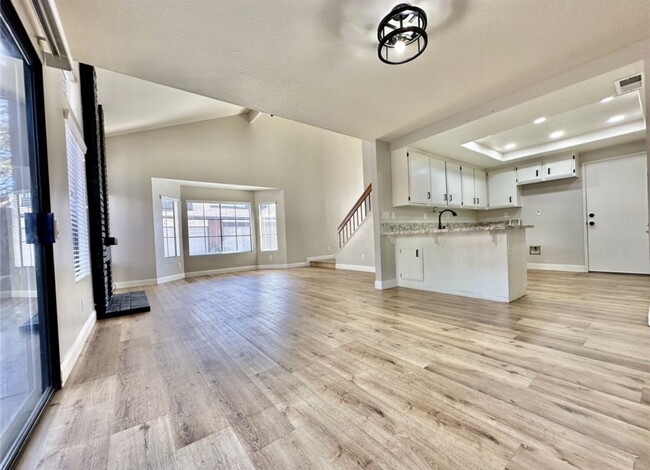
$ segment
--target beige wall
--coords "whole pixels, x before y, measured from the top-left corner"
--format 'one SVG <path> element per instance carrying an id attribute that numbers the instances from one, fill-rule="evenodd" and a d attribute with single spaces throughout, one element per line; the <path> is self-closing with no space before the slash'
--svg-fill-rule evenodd
<path id="1" fill-rule="evenodd" d="M 304 262 L 307 257 L 333 254 L 336 250 L 338 223 L 364 190 L 360 140 L 276 117 L 264 116 L 251 125 L 244 115 L 107 138 L 108 174 L 112 229 L 120 244 L 112 251 L 115 280 L 119 282 L 156 278 L 156 269 L 152 209 L 151 177 L 278 188 L 283 191 L 286 226 L 286 264 Z"/>
<path id="2" fill-rule="evenodd" d="M 257 239 L 258 258 L 257 262 L 258 266 L 265 266 L 269 267 L 287 265 L 286 220 L 284 202 L 284 195 L 282 190 L 255 191 L 255 200 L 256 220 L 259 220 L 259 213 L 257 209 L 259 204 L 265 202 L 277 202 L 276 210 L 278 237 L 278 250 L 264 252 L 260 251 L 259 229 Z"/>
<path id="3" fill-rule="evenodd" d="M 505 220 L 504 213 L 508 212 L 508 218 L 521 217 L 522 223 L 534 225 L 533 229 L 527 229 L 527 245 L 541 245 L 541 255 L 528 255 L 528 263 L 534 263 L 585 266 L 583 195 L 582 163 L 641 152 L 645 152 L 645 140 L 632 143 L 620 145 L 584 152 L 579 157 L 579 177 L 575 179 L 568 179 L 531 184 L 522 186 L 522 209 L 507 209 L 479 212 L 480 221 L 495 220 Z M 540 216 L 536 215 L 537 210 L 541 211 Z"/>
<path id="4" fill-rule="evenodd" d="M 77 121 L 81 123 L 80 108 L 80 96 L 78 87 L 74 83 L 71 92 L 72 103 L 68 103 L 62 89 L 61 70 L 44 67 L 43 79 L 44 85 L 47 145 L 50 185 L 51 208 L 59 225 L 60 236 L 53 246 L 55 271 L 60 359 L 64 368 L 64 377 L 71 369 L 83 344 L 84 327 L 94 320 L 94 305 L 90 275 L 76 283 L 74 278 L 72 248 L 67 160 L 65 137 L 65 120 L 63 114 L 64 108 L 71 108 L 77 115 Z M 12 1 L 37 51 L 38 46 L 33 28 L 22 2 Z"/>
<path id="5" fill-rule="evenodd" d="M 59 338 L 61 361 L 65 362 L 69 353 L 74 353 L 73 349 L 85 323 L 94 312 L 91 275 L 75 283 L 73 260 L 67 159 L 65 135 L 65 121 L 62 109 L 70 107 L 63 92 L 60 70 L 45 67 L 44 79 L 46 116 L 47 147 L 49 163 L 50 189 L 52 210 L 58 220 L 60 235 L 53 247 L 57 293 L 57 305 Z M 73 87 L 73 94 L 78 97 L 79 90 Z"/>
<path id="6" fill-rule="evenodd" d="M 252 241 L 252 252 L 189 256 L 189 249 L 187 223 L 187 201 L 243 202 L 250 203 L 253 211 L 252 233 L 256 233 L 255 198 L 253 191 L 245 191 L 197 187 L 181 186 L 181 214 L 183 238 L 183 249 L 186 272 L 189 276 L 193 273 L 238 267 L 248 267 L 257 266 L 257 244 L 254 237 Z"/>
<path id="7" fill-rule="evenodd" d="M 154 245 L 156 265 L 156 278 L 155 282 L 177 278 L 183 277 L 185 272 L 184 261 L 184 257 L 182 252 L 176 257 L 164 258 L 162 219 L 162 196 L 178 200 L 178 223 L 181 223 L 181 212 L 182 208 L 181 193 L 181 187 L 180 183 L 168 180 L 152 178 L 151 186 L 152 188 L 152 202 L 153 210 L 152 217 L 154 233 Z M 183 231 L 179 229 L 178 234 L 180 237 L 179 246 L 182 250 L 184 237 Z M 150 282 L 154 282 L 153 278 Z"/>

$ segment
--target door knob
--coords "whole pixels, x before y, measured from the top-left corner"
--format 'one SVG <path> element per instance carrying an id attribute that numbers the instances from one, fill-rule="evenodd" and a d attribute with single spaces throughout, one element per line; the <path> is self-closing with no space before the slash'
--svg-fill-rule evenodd
<path id="1" fill-rule="evenodd" d="M 595 214 L 593 213 L 589 213 L 589 217 L 591 218 L 595 217 Z"/>
<path id="2" fill-rule="evenodd" d="M 595 224 L 595 222 L 594 221 L 590 221 L 589 224 L 590 226 L 594 226 Z"/>

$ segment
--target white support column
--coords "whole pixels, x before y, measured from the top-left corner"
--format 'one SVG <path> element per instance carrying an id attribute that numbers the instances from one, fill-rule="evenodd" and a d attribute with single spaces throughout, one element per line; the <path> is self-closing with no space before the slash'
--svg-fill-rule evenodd
<path id="1" fill-rule="evenodd" d="M 364 175 L 370 176 L 373 187 L 371 195 L 372 219 L 373 225 L 375 256 L 375 272 L 376 276 L 375 285 L 376 289 L 385 289 L 396 286 L 396 274 L 394 245 L 386 238 L 381 235 L 381 221 L 383 212 L 390 212 L 392 208 L 392 186 L 390 153 L 388 143 L 381 141 L 364 141 L 362 149 L 364 168 Z"/>

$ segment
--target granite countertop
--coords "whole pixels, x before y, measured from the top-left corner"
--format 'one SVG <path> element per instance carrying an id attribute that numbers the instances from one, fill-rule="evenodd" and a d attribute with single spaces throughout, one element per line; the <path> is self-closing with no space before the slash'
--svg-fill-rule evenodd
<path id="1" fill-rule="evenodd" d="M 515 230 L 520 229 L 533 228 L 533 225 L 509 225 L 503 222 L 481 223 L 477 224 L 463 223 L 454 223 L 444 224 L 446 228 L 440 229 L 437 228 L 438 224 L 435 222 L 388 222 L 381 225 L 382 231 L 382 235 L 407 235 L 463 232 L 494 231 Z"/>

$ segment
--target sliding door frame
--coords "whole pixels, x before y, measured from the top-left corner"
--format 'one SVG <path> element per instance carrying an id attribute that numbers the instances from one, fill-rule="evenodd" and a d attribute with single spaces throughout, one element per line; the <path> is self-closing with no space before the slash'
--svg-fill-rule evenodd
<path id="1" fill-rule="evenodd" d="M 50 191 L 48 165 L 43 74 L 43 68 L 40 58 L 31 41 L 28 34 L 10 0 L 3 0 L 1 4 L 1 19 L 7 27 L 29 66 L 30 70 L 25 75 L 25 89 L 27 100 L 27 129 L 29 138 L 31 182 L 31 190 L 34 197 L 36 211 L 39 215 L 51 213 Z M 9 468 L 15 463 L 29 436 L 45 410 L 55 391 L 61 387 L 60 361 L 53 248 L 52 244 L 43 242 L 42 227 L 39 227 L 39 243 L 34 245 L 39 316 L 39 335 L 41 343 L 43 386 L 44 390 L 37 406 L 32 413 L 0 466 L 5 465 Z"/>

